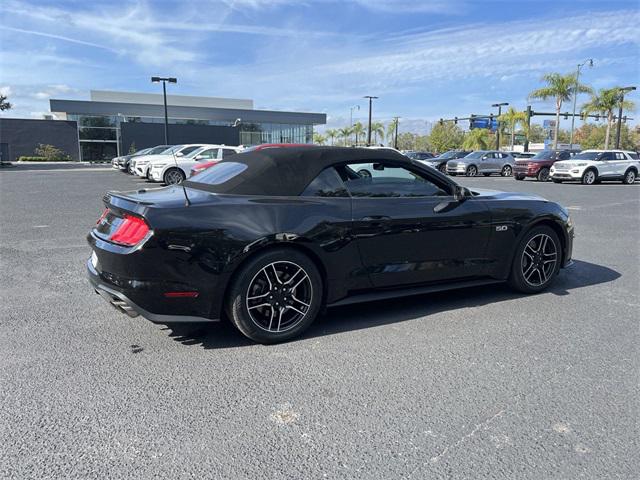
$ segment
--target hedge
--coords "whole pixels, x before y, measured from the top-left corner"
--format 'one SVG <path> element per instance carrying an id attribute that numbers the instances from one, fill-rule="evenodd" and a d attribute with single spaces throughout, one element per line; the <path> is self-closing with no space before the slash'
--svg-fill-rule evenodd
<path id="1" fill-rule="evenodd" d="M 72 160 L 68 157 L 56 158 L 50 158 L 39 156 L 20 156 L 18 159 L 19 162 L 37 162 L 64 161 L 68 161 Z"/>

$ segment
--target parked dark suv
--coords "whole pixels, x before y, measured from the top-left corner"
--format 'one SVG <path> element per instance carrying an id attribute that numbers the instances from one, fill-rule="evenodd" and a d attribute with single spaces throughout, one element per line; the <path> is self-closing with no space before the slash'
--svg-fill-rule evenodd
<path id="1" fill-rule="evenodd" d="M 516 180 L 522 180 L 526 177 L 535 178 L 539 181 L 545 182 L 549 180 L 549 174 L 551 166 L 557 161 L 563 160 L 567 160 L 571 158 L 572 152 L 568 150 L 543 150 L 530 159 L 516 159 L 514 170 L 514 176 Z"/>

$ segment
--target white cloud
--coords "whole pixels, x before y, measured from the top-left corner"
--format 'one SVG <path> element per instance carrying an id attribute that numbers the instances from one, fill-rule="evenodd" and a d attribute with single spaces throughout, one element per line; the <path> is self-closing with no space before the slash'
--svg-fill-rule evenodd
<path id="1" fill-rule="evenodd" d="M 10 86 L 1 86 L 0 89 L 0 95 L 6 96 L 7 97 L 11 95 L 12 94 L 12 90 Z"/>

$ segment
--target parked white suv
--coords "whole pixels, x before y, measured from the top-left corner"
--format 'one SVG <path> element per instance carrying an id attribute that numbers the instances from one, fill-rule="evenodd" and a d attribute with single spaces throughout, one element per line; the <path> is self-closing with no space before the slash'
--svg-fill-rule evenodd
<path id="1" fill-rule="evenodd" d="M 178 183 L 189 177 L 191 168 L 199 163 L 222 159 L 241 152 L 243 148 L 221 145 L 206 145 L 183 156 L 158 159 L 152 161 L 149 165 L 149 179 L 156 182 L 163 182 L 168 185 Z"/>
<path id="2" fill-rule="evenodd" d="M 155 155 L 147 155 L 136 158 L 133 170 L 134 174 L 144 178 L 149 178 L 149 164 L 154 161 L 169 158 L 173 161 L 174 156 L 177 158 L 188 154 L 195 150 L 207 145 L 205 144 L 187 144 L 185 145 L 177 145 L 166 151 L 161 154 Z"/>
<path id="3" fill-rule="evenodd" d="M 550 170 L 550 177 L 553 182 L 558 183 L 565 181 L 580 181 L 584 184 L 589 185 L 605 180 L 619 180 L 626 184 L 634 184 L 640 170 L 640 163 L 637 153 L 623 150 L 584 150 L 570 159 L 554 163 Z"/>

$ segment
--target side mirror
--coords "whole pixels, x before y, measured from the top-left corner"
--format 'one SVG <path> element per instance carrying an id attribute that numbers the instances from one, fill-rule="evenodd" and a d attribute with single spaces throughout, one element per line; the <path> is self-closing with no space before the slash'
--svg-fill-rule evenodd
<path id="1" fill-rule="evenodd" d="M 457 184 L 454 188 L 454 194 L 453 192 L 454 200 L 458 202 L 462 202 L 463 201 L 471 196 L 471 192 L 465 187 L 458 185 Z"/>
<path id="2" fill-rule="evenodd" d="M 205 158 L 204 155 L 197 155 L 195 158 L 196 161 L 199 161 L 204 159 Z"/>
<path id="3" fill-rule="evenodd" d="M 185 155 L 181 152 L 179 152 L 175 154 L 176 157 L 180 157 Z"/>

